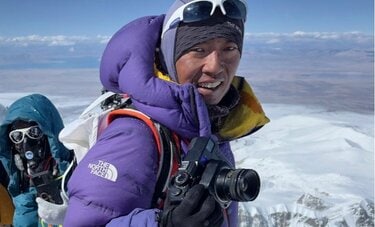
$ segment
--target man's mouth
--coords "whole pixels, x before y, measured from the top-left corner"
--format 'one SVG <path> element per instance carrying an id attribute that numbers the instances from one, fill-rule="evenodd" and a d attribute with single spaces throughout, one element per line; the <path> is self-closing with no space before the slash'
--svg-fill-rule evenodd
<path id="1" fill-rule="evenodd" d="M 209 89 L 214 89 L 221 85 L 222 83 L 222 81 L 217 81 L 210 83 L 206 82 L 202 83 L 198 83 L 198 87 Z"/>

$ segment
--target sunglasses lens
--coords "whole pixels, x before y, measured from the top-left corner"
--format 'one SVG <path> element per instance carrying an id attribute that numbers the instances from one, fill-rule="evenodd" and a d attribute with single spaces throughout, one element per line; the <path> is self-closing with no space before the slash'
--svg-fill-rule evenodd
<path id="1" fill-rule="evenodd" d="M 43 134 L 40 128 L 36 126 L 37 127 L 33 127 L 28 130 L 27 135 L 32 139 L 37 139 L 41 138 Z"/>
<path id="2" fill-rule="evenodd" d="M 11 140 L 13 141 L 11 142 L 17 143 L 21 142 L 23 139 L 23 133 L 19 131 L 12 131 L 9 135 Z"/>
<path id="3" fill-rule="evenodd" d="M 246 17 L 246 8 L 245 4 L 240 1 L 236 0 L 228 0 L 223 3 L 223 5 L 227 16 L 234 19 L 245 19 Z"/>
<path id="4" fill-rule="evenodd" d="M 213 6 L 211 2 L 203 1 L 199 1 L 201 2 L 197 2 L 187 5 L 189 6 L 186 6 L 183 12 L 183 21 L 187 23 L 192 22 L 194 22 L 206 19 L 210 17 L 210 13 Z"/>

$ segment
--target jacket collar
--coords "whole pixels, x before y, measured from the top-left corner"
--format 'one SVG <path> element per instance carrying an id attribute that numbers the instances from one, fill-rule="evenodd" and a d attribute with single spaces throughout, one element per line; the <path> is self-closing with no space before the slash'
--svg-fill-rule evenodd
<path id="1" fill-rule="evenodd" d="M 223 101 L 216 106 L 212 106 L 208 107 L 211 122 L 213 126 L 213 133 L 218 137 L 219 141 L 229 141 L 240 138 L 253 133 L 270 121 L 265 114 L 260 103 L 254 93 L 249 83 L 243 77 L 235 76 L 232 82 L 231 88 L 225 97 Z M 172 81 L 168 75 L 164 74 L 155 68 L 155 75 L 162 80 Z M 214 114 L 218 116 L 213 116 Z"/>

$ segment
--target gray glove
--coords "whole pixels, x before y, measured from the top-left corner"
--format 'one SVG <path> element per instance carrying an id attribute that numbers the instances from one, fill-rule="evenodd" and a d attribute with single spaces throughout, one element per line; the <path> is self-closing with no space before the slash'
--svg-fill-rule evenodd
<path id="1" fill-rule="evenodd" d="M 47 223 L 56 225 L 63 224 L 64 219 L 68 204 L 68 202 L 67 204 L 68 199 L 62 191 L 60 194 L 63 201 L 63 204 L 57 204 L 51 203 L 39 197 L 35 198 L 38 205 L 38 214 L 42 221 Z"/>

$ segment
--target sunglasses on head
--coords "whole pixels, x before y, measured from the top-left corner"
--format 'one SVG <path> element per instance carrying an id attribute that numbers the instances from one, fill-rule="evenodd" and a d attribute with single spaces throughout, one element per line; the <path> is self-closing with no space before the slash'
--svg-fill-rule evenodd
<path id="1" fill-rule="evenodd" d="M 162 32 L 162 37 L 165 32 L 174 26 L 181 21 L 188 23 L 195 22 L 207 19 L 213 15 L 217 7 L 219 7 L 223 15 L 233 19 L 241 19 L 244 21 L 246 20 L 247 8 L 245 0 L 194 0 L 178 8 L 171 16 L 165 25 Z"/>
<path id="2" fill-rule="evenodd" d="M 21 129 L 17 129 L 13 130 L 9 133 L 9 137 L 11 141 L 15 144 L 19 144 L 20 143 L 24 140 L 26 134 L 30 139 L 40 139 L 43 135 L 43 133 L 39 126 L 32 126 L 30 127 Z"/>

